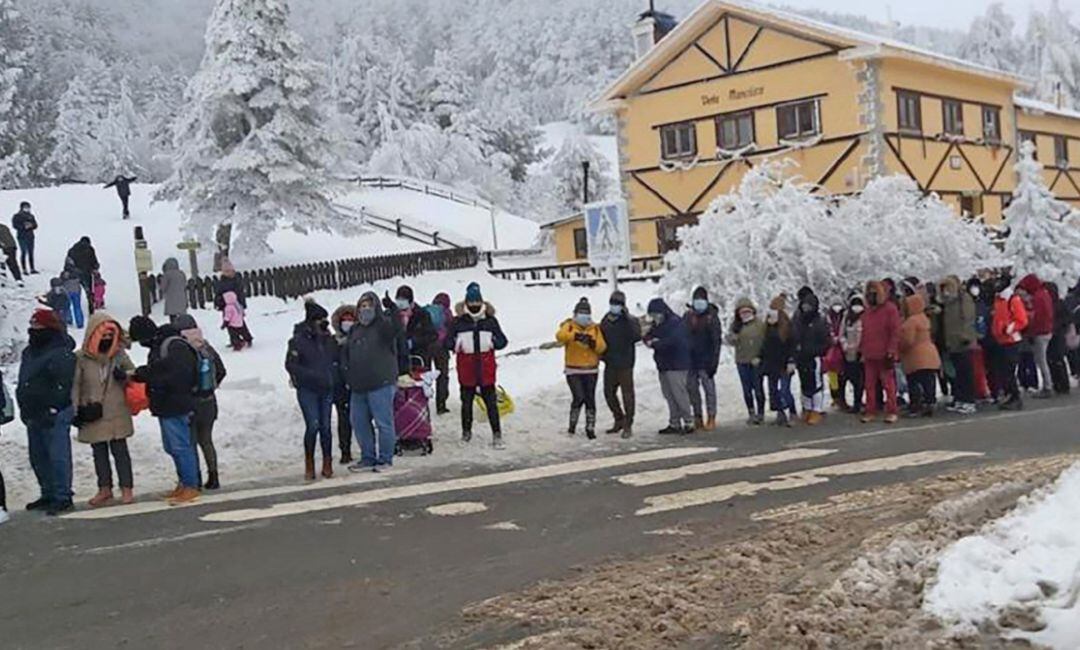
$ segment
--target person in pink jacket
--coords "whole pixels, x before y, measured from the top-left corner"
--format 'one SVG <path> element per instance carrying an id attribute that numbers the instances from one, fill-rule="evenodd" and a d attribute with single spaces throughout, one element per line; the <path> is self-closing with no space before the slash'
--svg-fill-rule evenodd
<path id="1" fill-rule="evenodd" d="M 891 424 L 898 420 L 897 392 L 895 366 L 898 359 L 899 336 L 901 321 L 898 307 L 889 297 L 884 284 L 880 282 L 869 282 L 866 291 L 866 302 L 867 310 L 862 317 L 862 331 L 859 343 L 859 351 L 863 359 L 866 396 L 866 412 L 862 419 L 865 424 L 875 421 L 880 405 L 879 386 L 884 391 L 886 415 L 885 422 Z"/>
<path id="2" fill-rule="evenodd" d="M 223 329 L 227 329 L 230 339 L 230 346 L 237 351 L 250 346 L 253 340 L 245 320 L 245 310 L 235 292 L 230 291 L 223 294 L 223 298 L 225 305 L 223 311 Z"/>

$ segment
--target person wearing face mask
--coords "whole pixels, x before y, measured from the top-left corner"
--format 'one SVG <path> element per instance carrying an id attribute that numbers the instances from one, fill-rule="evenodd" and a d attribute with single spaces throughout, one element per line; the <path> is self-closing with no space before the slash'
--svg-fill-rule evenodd
<path id="1" fill-rule="evenodd" d="M 495 308 L 483 298 L 479 284 L 473 282 L 468 285 L 464 301 L 455 306 L 455 318 L 448 333 L 445 345 L 456 354 L 457 377 L 460 384 L 462 440 L 468 442 L 472 441 L 474 404 L 477 393 L 482 397 L 492 433 L 492 443 L 497 449 L 502 446 L 502 432 L 497 400 L 497 373 L 496 352 L 507 347 L 508 341 L 496 317 Z"/>
<path id="2" fill-rule="evenodd" d="M 555 337 L 558 344 L 564 348 L 565 375 L 572 397 L 570 409 L 568 434 L 572 435 L 576 434 L 581 411 L 584 407 L 586 415 L 586 437 L 591 440 L 595 439 L 596 407 L 596 388 L 598 379 L 600 358 L 606 350 L 606 344 L 600 326 L 593 321 L 591 306 L 587 298 L 583 297 L 575 307 L 572 318 L 566 320 L 561 323 Z"/>
<path id="3" fill-rule="evenodd" d="M 949 276 L 942 283 L 939 295 L 941 303 L 941 320 L 943 347 L 953 369 L 954 375 L 954 400 L 947 410 L 961 414 L 970 415 L 976 412 L 975 400 L 974 373 L 972 362 L 972 349 L 977 346 L 976 320 L 977 316 L 975 301 L 956 276 Z"/>
<path id="4" fill-rule="evenodd" d="M 600 326 L 607 348 L 602 357 L 604 364 L 603 389 L 605 398 L 614 419 L 614 426 L 606 432 L 612 434 L 621 433 L 622 438 L 629 439 L 633 434 L 633 425 L 636 412 L 636 397 L 634 379 L 634 370 L 636 363 L 636 345 L 642 338 L 640 321 L 626 310 L 626 295 L 620 291 L 614 291 L 609 301 L 609 311 L 601 322 Z M 621 390 L 622 404 L 618 399 Z"/>
<path id="5" fill-rule="evenodd" d="M 848 306 L 843 321 L 841 335 L 841 346 L 844 357 L 844 369 L 840 389 L 841 394 L 846 396 L 848 382 L 852 385 L 853 393 L 852 402 L 847 412 L 857 415 L 862 415 L 864 400 L 864 374 L 860 346 L 863 329 L 863 323 L 862 316 L 865 312 L 865 299 L 861 293 L 853 292 L 848 299 Z"/>
<path id="6" fill-rule="evenodd" d="M 438 340 L 438 334 L 427 311 L 423 309 L 414 302 L 414 293 L 411 287 L 401 286 L 396 293 L 394 303 L 404 331 L 404 347 L 405 357 L 404 362 L 399 369 L 399 374 L 409 374 L 412 369 L 412 358 L 417 357 L 421 360 L 424 369 L 430 369 L 432 364 L 431 346 Z"/>
<path id="7" fill-rule="evenodd" d="M 898 403 L 895 365 L 899 358 L 899 331 L 901 323 L 899 310 L 891 298 L 884 282 L 871 282 L 867 284 L 865 299 L 867 310 L 861 317 L 862 329 L 859 344 L 859 352 L 863 360 L 866 402 L 866 410 L 862 423 L 871 423 L 878 417 L 882 392 L 885 400 L 886 424 L 892 424 L 898 421 Z"/>
<path id="8" fill-rule="evenodd" d="M 688 328 L 682 318 L 676 315 L 662 298 L 656 298 L 649 302 L 647 311 L 652 327 L 644 337 L 644 344 L 653 350 L 655 363 L 659 374 L 661 390 L 669 409 L 669 425 L 658 432 L 662 435 L 694 433 L 693 413 L 687 386 L 687 377 L 692 365 Z"/>
<path id="9" fill-rule="evenodd" d="M 989 400 L 993 394 L 990 384 L 991 374 L 989 374 L 991 349 L 995 344 L 990 333 L 991 312 L 993 293 L 985 289 L 982 281 L 976 277 L 971 277 L 965 285 L 965 291 L 972 299 L 975 309 L 974 329 L 976 336 L 976 342 L 972 347 L 970 351 L 973 381 L 973 394 L 975 398 L 981 401 Z"/>
<path id="10" fill-rule="evenodd" d="M 718 307 L 710 303 L 706 287 L 697 287 L 692 294 L 692 300 L 684 318 L 690 334 L 691 354 L 692 367 L 688 374 L 688 390 L 694 415 L 695 427 L 700 430 L 716 430 L 717 398 L 715 379 L 718 368 L 723 336 L 723 328 Z M 704 405 L 702 398 L 704 392 Z"/>
<path id="11" fill-rule="evenodd" d="M 316 440 L 320 443 L 322 458 L 321 474 L 325 478 L 331 478 L 333 473 L 331 413 L 335 389 L 338 383 L 339 346 L 330 334 L 327 310 L 310 299 L 305 304 L 305 320 L 295 326 L 293 335 L 288 344 L 285 368 L 297 393 L 297 398 L 305 423 L 304 447 L 305 457 L 305 479 L 311 481 L 316 479 L 315 460 Z"/>
<path id="12" fill-rule="evenodd" d="M 766 314 L 764 340 L 761 353 L 761 374 L 766 378 L 771 409 L 776 415 L 775 426 L 791 427 L 797 417 L 796 405 L 791 390 L 791 378 L 795 371 L 794 342 L 790 318 L 785 310 L 787 299 L 786 295 L 782 294 L 771 300 Z"/>
<path id="13" fill-rule="evenodd" d="M 991 329 L 994 338 L 999 347 L 999 359 L 996 371 L 997 378 L 996 383 L 1005 395 L 1000 405 L 1001 410 L 1023 410 L 1023 404 L 1016 372 L 1019 359 L 1020 345 L 1023 340 L 1023 334 L 1029 323 L 1029 316 L 1023 300 L 1012 288 L 1010 279 L 1006 277 L 999 280 L 999 287 L 994 302 Z"/>
<path id="14" fill-rule="evenodd" d="M 353 462 L 351 450 L 353 434 L 349 409 L 350 393 L 344 379 L 339 372 L 335 382 L 334 397 L 334 407 L 337 413 L 337 423 L 338 441 L 340 453 L 340 463 L 346 465 Z M 356 305 L 340 305 L 331 316 L 331 325 L 335 341 L 338 346 L 339 355 L 357 321 Z"/>
<path id="15" fill-rule="evenodd" d="M 731 324 L 727 340 L 728 344 L 735 348 L 735 358 L 748 417 L 748 425 L 759 425 L 764 422 L 765 396 L 761 364 L 762 360 L 762 349 L 766 332 L 766 325 L 757 315 L 756 306 L 747 298 L 741 298 L 736 302 L 735 316 Z"/>
<path id="16" fill-rule="evenodd" d="M 198 450 L 201 450 L 207 469 L 207 481 L 202 487 L 207 490 L 220 490 L 220 484 L 216 450 L 213 439 L 213 431 L 219 412 L 216 391 L 226 376 L 227 370 L 218 352 L 205 338 L 194 317 L 185 313 L 176 318 L 174 324 L 183 339 L 188 342 L 197 353 L 199 358 L 199 374 L 195 405 L 191 424 L 192 444 L 196 450 L 196 458 L 198 462 Z"/>
<path id="17" fill-rule="evenodd" d="M 119 322 L 106 313 L 98 310 L 89 318 L 82 347 L 77 351 L 72 397 L 76 412 L 74 424 L 78 429 L 78 442 L 91 445 L 98 488 L 97 494 L 89 500 L 88 505 L 94 509 L 114 502 L 114 487 L 110 454 L 115 464 L 123 504 L 134 502 L 132 464 L 126 440 L 134 434 L 133 420 L 125 396 L 125 389 L 129 375 L 134 373 L 135 367 L 125 351 L 128 346 L 127 336 Z"/>
<path id="18" fill-rule="evenodd" d="M 449 351 L 446 345 L 454 318 L 451 308 L 451 300 L 449 295 L 445 293 L 438 293 L 429 306 L 425 307 L 437 335 L 435 342 L 430 346 L 430 352 L 433 363 L 439 375 L 436 381 L 435 395 L 437 416 L 449 413 L 447 403 L 449 396 Z"/>
<path id="19" fill-rule="evenodd" d="M 1035 396 L 1038 400 L 1053 397 L 1053 380 L 1048 355 L 1049 346 L 1053 337 L 1054 321 L 1054 307 L 1052 298 L 1044 283 L 1036 274 L 1029 274 L 1020 280 L 1016 287 L 1029 295 L 1031 303 L 1030 323 L 1023 335 L 1032 348 L 1034 361 L 1038 374 L 1040 387 Z"/>
<path id="20" fill-rule="evenodd" d="M 794 330 L 796 345 L 796 363 L 799 374 L 805 423 L 812 426 L 820 424 L 824 420 L 826 404 L 826 393 L 822 369 L 824 356 L 831 343 L 828 323 L 820 311 L 820 304 L 817 297 L 809 287 L 803 287 L 798 294 L 798 314 L 794 321 Z"/>
<path id="21" fill-rule="evenodd" d="M 404 337 L 401 320 L 393 309 L 387 313 L 381 308 L 377 295 L 370 291 L 363 294 L 357 306 L 357 324 L 352 329 L 341 353 L 341 372 L 350 390 L 350 410 L 352 425 L 361 453 L 360 461 L 350 466 L 349 471 L 376 471 L 392 465 L 396 447 L 396 430 L 394 420 L 394 401 L 400 369 L 400 357 L 401 343 Z"/>
<path id="22" fill-rule="evenodd" d="M 830 344 L 823 358 L 823 368 L 834 408 L 843 412 L 848 412 L 847 397 L 840 387 L 846 383 L 843 378 L 844 366 L 844 359 L 841 341 L 846 310 L 845 301 L 838 299 L 830 304 L 826 317 L 829 328 Z"/>
<path id="23" fill-rule="evenodd" d="M 72 472 L 70 429 L 74 416 L 72 391 L 76 360 L 73 352 L 75 344 L 54 312 L 47 310 L 37 310 L 30 319 L 29 344 L 22 353 L 16 396 L 21 418 L 26 427 L 30 462 L 41 491 L 40 498 L 28 504 L 26 510 L 42 510 L 53 516 L 73 509 Z"/>

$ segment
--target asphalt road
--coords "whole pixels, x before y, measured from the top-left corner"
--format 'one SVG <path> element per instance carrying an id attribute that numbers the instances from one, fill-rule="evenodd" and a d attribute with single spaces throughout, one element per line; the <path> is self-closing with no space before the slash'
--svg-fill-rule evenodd
<path id="1" fill-rule="evenodd" d="M 681 526 L 708 524 L 737 536 L 755 527 L 749 516 L 760 510 L 988 463 L 1080 450 L 1080 398 L 1045 402 L 1019 414 L 992 413 L 971 419 L 908 420 L 893 428 L 859 425 L 845 416 L 818 428 L 730 430 L 670 440 L 643 436 L 632 449 L 604 440 L 595 457 L 540 467 L 472 470 L 451 467 L 430 475 L 402 470 L 341 481 L 336 487 L 285 486 L 268 492 L 227 493 L 194 507 L 168 510 L 151 503 L 49 520 L 25 513 L 0 530 L 0 644 L 5 648 L 388 648 L 426 638 L 457 622 L 462 606 L 608 559 L 660 552 L 679 543 L 676 537 L 657 533 Z"/>

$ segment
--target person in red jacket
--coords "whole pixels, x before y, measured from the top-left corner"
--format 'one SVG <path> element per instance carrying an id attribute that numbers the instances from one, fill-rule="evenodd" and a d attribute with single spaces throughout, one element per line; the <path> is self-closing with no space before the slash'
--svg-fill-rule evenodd
<path id="1" fill-rule="evenodd" d="M 1023 339 L 1023 333 L 1029 326 L 1029 316 L 1022 298 L 1016 294 L 1007 281 L 1003 281 L 994 302 L 991 332 L 996 342 L 1000 347 L 997 386 L 1004 389 L 1006 397 L 999 407 L 1003 410 L 1021 410 L 1023 405 L 1016 373 L 1019 356 L 1019 345 Z"/>
<path id="2" fill-rule="evenodd" d="M 1053 396 L 1051 371 L 1048 359 L 1048 349 L 1053 336 L 1054 316 L 1054 309 L 1052 297 L 1042 281 L 1034 274 L 1028 274 L 1017 285 L 1018 292 L 1022 291 L 1030 297 L 1033 308 L 1028 327 L 1024 332 L 1024 336 L 1030 341 L 1041 381 L 1041 388 L 1035 397 L 1043 399 Z"/>
<path id="3" fill-rule="evenodd" d="M 862 317 L 862 332 L 859 344 L 859 351 L 863 359 L 866 394 L 866 412 L 862 419 L 865 424 L 875 421 L 879 408 L 879 386 L 883 387 L 885 396 L 886 423 L 891 424 L 898 420 L 897 390 L 895 368 L 898 357 L 899 335 L 901 320 L 898 307 L 891 299 L 883 282 L 869 282 L 866 289 L 866 302 L 867 310 Z"/>

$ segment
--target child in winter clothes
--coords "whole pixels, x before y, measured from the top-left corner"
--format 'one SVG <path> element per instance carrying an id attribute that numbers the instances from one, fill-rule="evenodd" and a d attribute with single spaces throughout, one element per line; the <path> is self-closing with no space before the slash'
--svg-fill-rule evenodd
<path id="1" fill-rule="evenodd" d="M 707 290 L 703 287 L 697 287 L 693 294 L 693 299 L 685 317 L 690 335 L 692 367 L 688 376 L 688 389 L 697 429 L 714 430 L 716 425 L 717 401 L 715 378 L 719 363 L 723 328 L 720 319 L 718 308 L 709 302 Z M 705 397 L 703 409 L 702 391 Z"/>
<path id="2" fill-rule="evenodd" d="M 99 271 L 94 271 L 92 283 L 92 297 L 95 310 L 105 309 L 105 299 L 107 284 L 101 275 Z"/>
<path id="3" fill-rule="evenodd" d="M 930 320 L 926 314 L 925 300 L 918 292 L 905 298 L 905 311 L 907 315 L 899 330 L 899 351 L 904 371 L 907 377 L 911 398 L 909 416 L 933 416 L 936 399 L 936 378 L 942 364 L 940 355 L 932 337 Z"/>
<path id="4" fill-rule="evenodd" d="M 761 354 L 761 372 L 767 381 L 771 411 L 777 413 L 775 425 L 791 427 L 797 417 L 795 402 L 791 390 L 791 378 L 795 371 L 794 342 L 790 319 L 785 310 L 786 296 L 780 295 L 772 300 L 766 314 L 766 325 Z"/>
<path id="5" fill-rule="evenodd" d="M 225 303 L 222 328 L 227 329 L 230 339 L 230 345 L 234 350 L 238 351 L 251 344 L 252 338 L 245 321 L 245 311 L 234 292 L 226 292 L 223 296 Z"/>
<path id="6" fill-rule="evenodd" d="M 82 287 L 80 279 L 76 273 L 72 271 L 66 270 L 61 274 L 64 290 L 70 303 L 69 320 L 66 322 L 70 325 L 73 320 L 77 329 L 82 329 L 84 326 L 84 317 L 82 307 Z"/>
<path id="7" fill-rule="evenodd" d="M 64 281 L 60 278 L 54 278 L 50 280 L 51 289 L 45 294 L 38 297 L 38 302 L 48 307 L 56 313 L 61 323 L 67 325 L 71 325 L 71 301 L 64 286 Z"/>
<path id="8" fill-rule="evenodd" d="M 735 348 L 736 364 L 742 388 L 744 400 L 748 414 L 748 425 L 759 425 L 763 423 L 765 404 L 761 358 L 766 329 L 765 323 L 758 318 L 756 306 L 748 299 L 743 297 L 736 304 L 735 316 L 726 341 Z"/>
<path id="9" fill-rule="evenodd" d="M 585 297 L 576 304 L 572 318 L 563 321 L 556 334 L 556 341 L 565 348 L 565 373 L 572 397 L 570 412 L 568 434 L 575 435 L 582 407 L 586 409 L 586 434 L 588 439 L 595 439 L 596 407 L 596 393 L 601 355 L 606 351 L 606 344 L 600 328 L 592 319 L 591 305 Z"/>
<path id="10" fill-rule="evenodd" d="M 863 361 L 867 408 L 861 422 L 868 423 L 875 421 L 880 406 L 879 387 L 883 387 L 887 424 L 895 423 L 898 418 L 897 390 L 895 365 L 898 359 L 899 333 L 901 322 L 899 310 L 884 282 L 869 282 L 866 291 L 867 310 L 862 317 L 862 328 L 859 343 L 859 352 Z"/>
<path id="11" fill-rule="evenodd" d="M 831 304 L 827 315 L 830 337 L 830 344 L 823 358 L 823 371 L 825 372 L 834 408 L 843 411 L 848 411 L 846 396 L 842 388 L 845 383 L 843 376 L 844 370 L 844 356 L 841 342 L 846 311 L 846 305 L 844 300 L 838 299 Z"/>
<path id="12" fill-rule="evenodd" d="M 843 320 L 841 334 L 841 346 L 843 354 L 844 371 L 840 389 L 841 396 L 846 397 L 847 384 L 851 382 L 853 390 L 853 397 L 849 412 L 858 415 L 862 413 L 864 401 L 864 377 L 860 346 L 863 328 L 862 316 L 865 311 L 865 299 L 861 294 L 855 293 L 849 298 L 848 307 Z"/>

